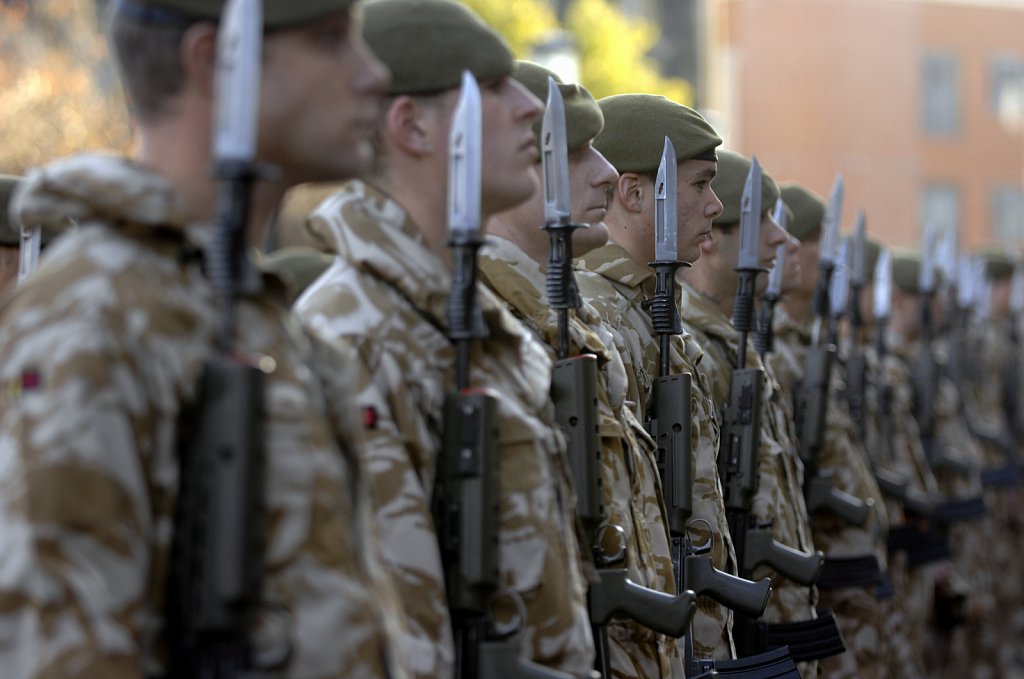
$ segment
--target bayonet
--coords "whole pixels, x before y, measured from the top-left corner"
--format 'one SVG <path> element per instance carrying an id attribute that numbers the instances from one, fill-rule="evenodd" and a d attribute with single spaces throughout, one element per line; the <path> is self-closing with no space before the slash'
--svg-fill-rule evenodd
<path id="1" fill-rule="evenodd" d="M 762 170 L 755 155 L 752 160 L 752 164 L 746 180 L 742 196 L 741 207 L 740 232 L 740 246 L 737 270 L 759 270 L 759 262 L 761 214 L 762 190 Z"/>
<path id="2" fill-rule="evenodd" d="M 20 230 L 19 269 L 17 282 L 19 286 L 37 269 L 41 246 L 41 228 L 37 225 L 31 227 L 21 223 Z"/>
<path id="3" fill-rule="evenodd" d="M 655 213 L 655 256 L 657 261 L 672 262 L 678 261 L 677 230 L 678 226 L 677 211 L 677 156 L 670 138 L 665 136 L 663 151 L 656 178 L 655 197 L 656 208 Z"/>
<path id="4" fill-rule="evenodd" d="M 480 92 L 475 77 L 466 69 L 462 74 L 460 96 L 455 110 L 449 139 L 448 198 L 448 226 L 452 240 L 479 237 L 481 223 L 482 125 Z"/>
<path id="5" fill-rule="evenodd" d="M 1018 260 L 1014 266 L 1011 282 L 1010 303 L 1011 310 L 1014 316 L 1018 318 L 1024 313 L 1024 264 Z"/>
<path id="6" fill-rule="evenodd" d="M 845 193 L 844 180 L 841 174 L 836 177 L 830 193 L 826 214 L 823 221 L 819 252 L 819 259 L 823 266 L 832 266 L 836 263 L 837 249 L 841 220 L 841 215 Z"/>
<path id="7" fill-rule="evenodd" d="M 762 297 L 762 302 L 757 323 L 757 330 L 753 339 L 755 348 L 762 357 L 773 351 L 773 344 L 774 340 L 773 327 L 774 308 L 781 296 L 785 266 L 786 243 L 782 243 L 776 247 L 774 267 L 770 270 L 767 288 Z M 776 202 L 773 212 L 773 220 L 785 231 L 788 226 L 788 221 L 783 201 L 780 197 Z"/>
<path id="8" fill-rule="evenodd" d="M 849 287 L 848 276 L 849 268 L 847 262 L 849 243 L 844 238 L 839 245 L 836 263 L 831 277 L 829 294 L 830 306 L 830 316 L 834 319 L 841 317 L 846 309 Z"/>
<path id="9" fill-rule="evenodd" d="M 547 226 L 569 224 L 571 213 L 567 133 L 566 129 L 564 100 L 555 80 L 549 76 L 547 103 L 542 122 L 541 137 L 545 217 Z"/>
<path id="10" fill-rule="evenodd" d="M 924 295 L 929 295 L 935 292 L 936 273 L 935 268 L 935 260 L 937 237 L 936 228 L 929 222 L 925 224 L 922 236 L 921 263 L 918 282 L 920 291 Z"/>
<path id="11" fill-rule="evenodd" d="M 852 245 L 852 252 L 850 274 L 850 286 L 856 288 L 861 288 L 866 283 L 865 276 L 865 251 L 866 229 L 866 218 L 863 210 L 859 210 L 856 214 L 854 235 Z"/>
<path id="12" fill-rule="evenodd" d="M 968 310 L 972 304 L 974 279 L 973 264 L 970 256 L 966 254 L 961 254 L 958 259 L 958 274 L 957 272 L 958 284 L 956 294 L 956 302 L 958 307 L 963 311 Z"/>
<path id="13" fill-rule="evenodd" d="M 213 156 L 216 161 L 241 161 L 250 162 L 255 159 L 259 109 L 262 36 L 262 4 L 251 0 L 228 3 L 218 31 L 218 45 L 215 78 L 217 93 L 215 104 L 215 121 L 213 137 Z"/>
<path id="14" fill-rule="evenodd" d="M 892 289 L 892 270 L 890 250 L 886 247 L 881 247 L 874 274 L 873 299 L 873 312 L 876 322 L 888 319 L 890 314 Z"/>

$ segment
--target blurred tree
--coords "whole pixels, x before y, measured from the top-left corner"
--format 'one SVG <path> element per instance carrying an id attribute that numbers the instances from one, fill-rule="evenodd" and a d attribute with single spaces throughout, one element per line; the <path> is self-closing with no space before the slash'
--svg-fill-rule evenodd
<path id="1" fill-rule="evenodd" d="M 95 5 L 91 0 L 11 0 L 0 7 L 0 141 L 0 173 L 23 174 L 27 168 L 45 163 L 59 156 L 91 150 L 127 151 L 131 143 L 131 133 L 123 100 L 107 56 L 105 41 L 97 25 Z"/>
<path id="2" fill-rule="evenodd" d="M 692 104 L 692 89 L 685 80 L 662 77 L 655 59 L 646 56 L 658 39 L 658 29 L 652 22 L 629 18 L 608 0 L 576 0 L 570 4 L 566 17 L 567 29 L 574 34 L 580 51 L 581 81 L 598 98 L 620 93 L 637 92 L 660 94 L 681 104 Z"/>
<path id="3" fill-rule="evenodd" d="M 647 55 L 658 39 L 658 28 L 650 21 L 629 18 L 611 0 L 574 0 L 568 4 L 565 28 L 571 33 L 579 50 L 581 82 L 597 97 L 630 92 L 647 92 L 660 94 L 684 104 L 692 103 L 692 91 L 689 83 L 680 79 L 662 77 L 655 60 Z M 551 35 L 558 27 L 557 18 L 549 0 L 461 0 L 504 35 L 519 58 L 529 58 L 533 47 Z"/>

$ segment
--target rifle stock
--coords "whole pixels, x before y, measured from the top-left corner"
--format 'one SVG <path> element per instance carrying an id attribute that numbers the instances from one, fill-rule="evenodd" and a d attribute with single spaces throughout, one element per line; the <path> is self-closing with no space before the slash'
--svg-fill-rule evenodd
<path id="1" fill-rule="evenodd" d="M 749 572 L 758 565 L 765 564 L 798 584 L 813 585 L 819 577 L 824 563 L 824 555 L 819 551 L 809 554 L 776 541 L 768 530 L 761 528 L 748 528 L 745 532 L 744 538 L 746 545 L 743 557 L 743 568 Z"/>

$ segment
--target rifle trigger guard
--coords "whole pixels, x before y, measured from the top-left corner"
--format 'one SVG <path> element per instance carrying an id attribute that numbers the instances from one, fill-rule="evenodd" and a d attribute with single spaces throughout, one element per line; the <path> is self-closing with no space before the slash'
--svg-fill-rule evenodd
<path id="1" fill-rule="evenodd" d="M 499 640 L 519 636 L 524 628 L 527 615 L 526 609 L 522 597 L 518 592 L 508 589 L 503 589 L 493 594 L 486 614 L 488 627 L 494 639 Z M 509 622 L 502 624 L 494 618 L 495 604 L 502 599 L 509 601 L 515 610 L 515 614 Z"/>
<path id="2" fill-rule="evenodd" d="M 700 518 L 696 518 L 691 520 L 686 524 L 687 532 L 687 542 L 690 543 L 689 553 L 695 555 L 700 555 L 708 553 L 713 550 L 714 542 L 714 536 L 712 526 L 708 520 Z M 690 537 L 689 530 L 696 524 L 702 524 L 706 526 L 709 538 L 706 543 L 699 545 L 693 545 Z"/>
<path id="3" fill-rule="evenodd" d="M 625 536 L 625 532 L 621 526 L 614 524 L 606 524 L 599 529 L 597 535 L 598 539 L 594 557 L 598 567 L 603 568 L 626 562 L 627 553 L 627 541 Z M 618 549 L 610 555 L 606 554 L 603 549 L 605 541 L 605 537 L 608 531 L 613 531 L 618 539 Z"/>

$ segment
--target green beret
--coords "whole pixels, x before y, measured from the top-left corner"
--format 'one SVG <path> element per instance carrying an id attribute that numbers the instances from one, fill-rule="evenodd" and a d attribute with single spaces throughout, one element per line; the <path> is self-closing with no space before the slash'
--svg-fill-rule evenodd
<path id="1" fill-rule="evenodd" d="M 802 185 L 794 182 L 787 182 L 780 185 L 781 194 L 784 201 L 793 211 L 795 219 L 788 224 L 788 231 L 802 241 L 807 240 L 813 240 L 819 237 L 823 220 L 826 212 L 826 204 L 821 198 Z"/>
<path id="2" fill-rule="evenodd" d="M 604 125 L 604 118 L 600 108 L 590 92 L 578 84 L 566 84 L 553 72 L 535 63 L 521 60 L 517 61 L 513 77 L 524 85 L 528 90 L 542 101 L 546 101 L 548 92 L 548 77 L 554 77 L 565 104 L 565 112 L 568 150 L 573 151 L 592 141 L 601 131 Z M 542 118 L 533 125 L 539 144 L 542 124 Z"/>
<path id="3" fill-rule="evenodd" d="M 331 264 L 333 260 L 332 256 L 307 246 L 288 246 L 274 251 L 263 258 L 261 264 L 262 269 L 279 277 L 285 285 L 289 302 L 294 302 L 308 286 L 314 282 Z"/>
<path id="4" fill-rule="evenodd" d="M 882 244 L 878 241 L 871 238 L 866 238 L 864 244 L 864 269 L 865 283 L 872 282 L 876 265 L 882 249 Z"/>
<path id="5" fill-rule="evenodd" d="M 227 0 L 118 0 L 117 5 L 118 11 L 141 20 L 158 24 L 167 23 L 179 23 L 188 19 L 217 21 Z M 306 22 L 350 8 L 357 0 L 263 0 L 264 26 L 269 29 L 281 28 Z"/>
<path id="6" fill-rule="evenodd" d="M 921 265 L 921 256 L 920 251 L 911 249 L 897 249 L 892 252 L 892 280 L 895 287 L 910 294 L 920 294 L 919 280 Z"/>
<path id="7" fill-rule="evenodd" d="M 0 175 L 0 245 L 9 246 L 18 246 L 20 243 L 20 229 L 13 224 L 9 218 L 9 205 L 11 197 L 15 188 L 19 182 L 21 178 L 7 175 Z"/>
<path id="8" fill-rule="evenodd" d="M 715 149 L 723 142 L 710 124 L 696 111 L 661 96 L 646 94 L 624 94 L 603 98 L 598 102 L 604 115 L 605 126 L 594 142 L 595 146 L 620 173 L 629 172 L 644 174 L 657 173 L 663 152 L 665 135 L 671 139 L 679 162 L 692 159 L 715 160 Z"/>
<path id="9" fill-rule="evenodd" d="M 480 82 L 512 74 L 514 66 L 513 54 L 504 39 L 468 8 L 451 0 L 372 0 L 363 6 L 363 34 L 370 47 L 391 71 L 392 79 L 389 94 L 429 94 L 460 86 L 462 70 L 469 69 Z"/>
<path id="10" fill-rule="evenodd" d="M 783 206 L 786 219 L 786 224 L 792 224 L 795 219 L 794 213 L 790 207 L 783 201 Z"/>
<path id="11" fill-rule="evenodd" d="M 729 226 L 740 222 L 742 197 L 746 181 L 753 162 L 733 151 L 722 149 L 718 153 L 718 169 L 711 186 L 714 191 L 723 204 L 723 211 L 713 222 L 713 226 Z M 774 179 L 762 169 L 762 192 L 761 203 L 762 213 L 773 211 L 776 202 L 780 195 L 778 186 Z"/>
<path id="12" fill-rule="evenodd" d="M 1005 247 L 995 246 L 990 246 L 979 249 L 975 254 L 985 260 L 985 269 L 986 277 L 992 280 L 1000 280 L 1009 278 L 1012 276 L 1015 263 L 1013 256 L 1007 252 Z"/>

